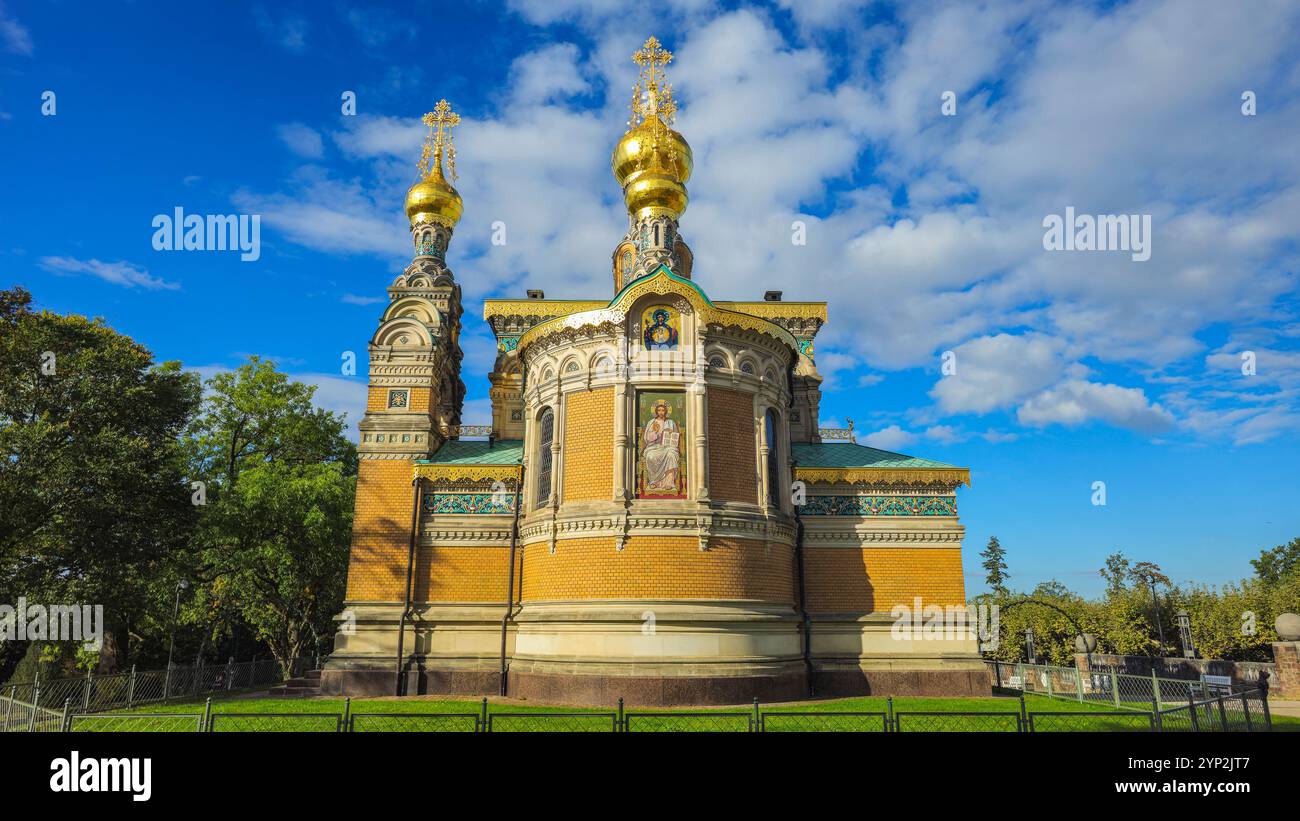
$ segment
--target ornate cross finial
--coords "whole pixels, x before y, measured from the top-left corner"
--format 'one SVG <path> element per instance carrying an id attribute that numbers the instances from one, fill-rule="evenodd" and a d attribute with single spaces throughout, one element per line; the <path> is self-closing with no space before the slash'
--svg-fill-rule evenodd
<path id="1" fill-rule="evenodd" d="M 632 117 L 629 123 L 630 127 L 656 116 L 666 124 L 672 124 L 675 118 L 676 106 L 672 96 L 672 87 L 666 81 L 665 67 L 671 62 L 673 55 L 662 47 L 658 39 L 652 36 L 646 40 L 642 48 L 632 55 L 632 60 L 640 66 L 639 82 L 633 87 Z"/>
<path id="2" fill-rule="evenodd" d="M 432 171 L 441 169 L 441 160 L 445 153 L 448 159 L 450 176 L 454 182 L 456 178 L 455 161 L 455 150 L 452 138 L 451 129 L 460 123 L 460 116 L 452 111 L 449 102 L 442 98 L 435 106 L 433 111 L 423 115 L 422 122 L 429 127 L 429 132 L 426 136 L 418 168 L 422 177 L 427 177 Z"/>
<path id="3" fill-rule="evenodd" d="M 658 39 L 652 36 L 645 41 L 643 48 L 633 54 L 632 58 L 642 69 L 641 79 L 648 86 L 656 84 L 663 75 L 663 70 L 672 59 L 673 54 L 662 48 Z"/>

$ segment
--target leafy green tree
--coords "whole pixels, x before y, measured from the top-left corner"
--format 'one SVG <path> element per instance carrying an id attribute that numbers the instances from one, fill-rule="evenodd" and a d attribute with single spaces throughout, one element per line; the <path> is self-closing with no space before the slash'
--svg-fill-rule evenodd
<path id="1" fill-rule="evenodd" d="M 229 623 L 234 613 L 283 661 L 315 649 L 318 641 L 332 633 L 331 618 L 341 609 L 355 493 L 356 454 L 354 445 L 344 436 L 344 418 L 313 406 L 314 387 L 291 380 L 270 362 L 254 356 L 239 369 L 210 378 L 203 406 L 187 434 L 194 475 L 207 483 L 207 505 L 203 508 L 197 536 L 202 558 L 199 591 L 185 615 L 190 622 L 206 624 L 210 634 L 222 630 L 214 622 Z"/>
<path id="2" fill-rule="evenodd" d="M 984 551 L 979 554 L 983 559 L 982 567 L 986 572 L 986 583 L 995 594 L 1004 596 L 1008 593 L 1006 583 L 1009 578 L 1008 566 L 1005 560 L 1005 550 L 1000 544 L 996 536 L 991 536 Z"/>
<path id="3" fill-rule="evenodd" d="M 1300 565 L 1300 536 L 1293 539 L 1287 544 L 1263 550 L 1259 558 L 1250 562 L 1255 569 L 1257 577 L 1264 582 L 1272 584 L 1279 582 L 1283 577 L 1296 572 Z"/>
<path id="4" fill-rule="evenodd" d="M 1042 597 L 1058 599 L 1067 599 L 1073 596 L 1066 586 L 1057 580 L 1053 579 L 1039 583 L 1032 592 L 1032 597 Z"/>
<path id="5" fill-rule="evenodd" d="M 177 438 L 199 401 L 199 381 L 175 363 L 156 364 L 149 350 L 106 326 L 102 320 L 31 310 L 31 295 L 21 288 L 0 292 L 0 600 L 15 601 L 20 596 L 49 603 L 104 605 L 109 652 L 123 665 L 132 651 L 128 639 L 152 606 L 150 586 L 184 552 L 196 518 L 185 479 L 185 458 Z M 27 650 L 20 641 L 0 644 L 0 681 L 4 681 Z"/>
<path id="6" fill-rule="evenodd" d="M 302 465 L 338 461 L 346 475 L 356 474 L 356 448 L 342 435 L 345 425 L 343 417 L 312 405 L 316 387 L 291 380 L 270 361 L 254 356 L 237 370 L 218 373 L 206 382 L 207 391 L 200 414 L 194 420 L 188 435 L 194 476 L 218 487 L 233 487 L 244 469 L 268 462 Z"/>
<path id="7" fill-rule="evenodd" d="M 1098 571 L 1100 576 L 1107 581 L 1107 597 L 1121 595 L 1127 588 L 1127 582 L 1130 577 L 1131 571 L 1130 562 L 1123 556 L 1122 552 L 1117 551 L 1106 558 L 1104 567 Z"/>
<path id="8" fill-rule="evenodd" d="M 203 525 L 204 557 L 213 574 L 203 600 L 211 607 L 229 606 L 237 611 L 282 662 L 314 651 L 323 637 L 331 635 L 331 620 L 342 605 L 352 517 L 354 478 L 345 476 L 340 463 L 288 464 L 275 462 L 244 469 L 236 486 L 228 492 L 206 513 Z"/>

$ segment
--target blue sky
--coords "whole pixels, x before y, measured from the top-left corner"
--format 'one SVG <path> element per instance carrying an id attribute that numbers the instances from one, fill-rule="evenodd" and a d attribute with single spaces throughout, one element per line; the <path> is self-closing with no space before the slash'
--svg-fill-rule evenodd
<path id="1" fill-rule="evenodd" d="M 774 287 L 791 299 L 829 299 L 831 320 L 818 339 L 818 364 L 825 376 L 823 426 L 855 419 L 861 442 L 972 467 L 974 487 L 960 492 L 969 590 L 982 589 L 977 554 L 992 533 L 1005 545 L 1018 587 L 1054 578 L 1085 594 L 1101 590 L 1096 570 L 1111 551 L 1160 563 L 1175 580 L 1220 583 L 1249 575 L 1249 558 L 1300 533 L 1294 465 L 1300 418 L 1300 330 L 1295 293 L 1300 204 L 1300 13 L 1293 3 L 1254 2 L 1242 9 L 1198 2 L 886 4 L 832 0 L 754 5 L 697 0 L 625 5 L 594 0 L 505 3 L 314 4 L 6 3 L 0 7 L 0 147 L 6 171 L 0 217 L 0 280 L 29 287 L 42 307 L 103 317 L 165 358 L 211 373 L 259 353 L 319 387 L 318 400 L 358 418 L 365 380 L 338 372 L 343 351 L 364 352 L 388 284 L 410 257 L 400 206 L 420 152 L 419 115 L 445 96 L 465 118 L 456 135 L 465 212 L 448 256 L 466 298 L 467 422 L 485 422 L 492 339 L 480 319 L 482 299 L 543 287 L 549 297 L 610 295 L 609 256 L 626 226 L 607 156 L 622 130 L 635 69 L 627 57 L 652 33 L 677 55 L 670 70 L 697 165 L 681 229 L 696 254 L 695 279 L 716 299 L 753 299 Z M 242 263 L 236 253 L 154 251 L 151 221 L 178 206 L 195 214 L 260 213 L 262 258 Z M 1069 207 L 1086 214 L 1150 214 L 1152 258 L 1136 263 L 1127 252 L 1046 252 L 1042 220 Z M 357 116 L 341 116 L 342 92 L 356 92 Z M 789 242 L 794 219 L 807 223 L 807 245 Z M 490 244 L 490 225 L 505 222 L 507 245 Z M 56 115 L 41 116 L 42 92 L 55 92 Z M 1094 481 L 1107 483 L 1107 505 L 1091 504 Z M 1256 353 L 1256 374 L 1241 373 L 1241 352 Z M 956 374 L 940 373 L 943 352 L 955 352 Z M 955 93 L 955 116 L 940 113 L 943 92 Z M 1258 113 L 1242 115 L 1244 91 L 1254 92 Z"/>

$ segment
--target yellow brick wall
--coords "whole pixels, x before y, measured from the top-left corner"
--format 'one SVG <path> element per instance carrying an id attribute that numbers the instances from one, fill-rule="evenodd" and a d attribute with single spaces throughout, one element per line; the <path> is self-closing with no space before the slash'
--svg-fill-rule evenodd
<path id="1" fill-rule="evenodd" d="M 440 546 L 421 546 L 417 554 L 413 596 L 416 602 L 448 602 L 465 603 L 480 602 L 501 603 L 504 607 L 508 577 L 509 546 L 492 547 Z M 515 586 L 516 595 L 519 588 L 519 568 L 521 564 L 521 551 L 517 551 Z"/>
<path id="2" fill-rule="evenodd" d="M 356 503 L 346 598 L 353 601 L 403 601 L 412 508 L 412 462 L 405 460 L 360 460 L 356 492 Z"/>
<path id="3" fill-rule="evenodd" d="M 608 387 L 589 391 L 576 391 L 565 396 L 565 427 L 563 443 L 564 476 L 562 501 L 607 500 L 612 497 L 613 469 L 613 389 Z"/>
<path id="4" fill-rule="evenodd" d="M 793 554 L 789 546 L 774 545 L 766 552 L 762 541 L 721 538 L 710 540 L 710 550 L 700 552 L 698 539 L 692 536 L 674 537 L 645 536 L 629 538 L 623 551 L 616 551 L 612 537 L 559 540 L 556 553 L 552 555 L 546 542 L 529 545 L 525 552 L 523 571 L 523 601 L 591 599 L 730 599 L 793 603 Z"/>
<path id="5" fill-rule="evenodd" d="M 965 600 L 960 548 L 899 548 L 855 549 L 835 548 L 811 548 L 806 551 L 807 606 L 811 612 L 887 612 L 898 603 L 912 607 L 914 597 L 921 596 L 923 605 L 963 605 Z"/>
<path id="6" fill-rule="evenodd" d="M 710 387 L 707 396 L 707 444 L 709 459 L 709 494 L 713 500 L 758 503 L 758 468 L 752 395 L 741 392 Z"/>
<path id="7" fill-rule="evenodd" d="M 430 408 L 432 389 L 428 387 L 401 388 L 409 391 L 409 406 L 406 410 L 416 412 L 428 412 Z M 370 386 L 368 391 L 367 406 L 367 411 L 381 411 L 388 410 L 388 397 L 391 387 Z M 396 413 L 399 409 L 393 409 Z"/>

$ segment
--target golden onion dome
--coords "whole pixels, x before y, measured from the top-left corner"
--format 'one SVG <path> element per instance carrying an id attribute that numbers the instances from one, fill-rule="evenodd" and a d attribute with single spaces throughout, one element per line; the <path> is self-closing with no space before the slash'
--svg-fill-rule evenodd
<path id="1" fill-rule="evenodd" d="M 693 156 L 690 146 L 680 133 L 652 118 L 644 121 L 624 134 L 615 147 L 611 160 L 611 168 L 624 193 L 625 203 L 630 214 L 636 217 L 667 214 L 676 219 L 686 210 L 688 199 L 685 183 L 689 180 L 693 167 Z"/>
<path id="2" fill-rule="evenodd" d="M 436 162 L 430 174 L 409 188 L 405 200 L 405 211 L 412 225 L 422 222 L 434 222 L 453 228 L 461 218 L 463 211 L 463 202 L 457 190 L 447 181 L 442 172 L 440 163 Z"/>

